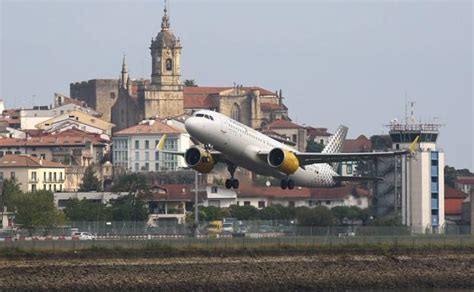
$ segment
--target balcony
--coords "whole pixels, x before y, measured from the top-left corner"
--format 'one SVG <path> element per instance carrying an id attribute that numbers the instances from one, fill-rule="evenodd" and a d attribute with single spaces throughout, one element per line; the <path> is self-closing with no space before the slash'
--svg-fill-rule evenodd
<path id="1" fill-rule="evenodd" d="M 31 178 L 27 181 L 30 183 L 34 183 L 32 184 L 38 183 L 39 179 L 38 181 L 38 178 Z"/>

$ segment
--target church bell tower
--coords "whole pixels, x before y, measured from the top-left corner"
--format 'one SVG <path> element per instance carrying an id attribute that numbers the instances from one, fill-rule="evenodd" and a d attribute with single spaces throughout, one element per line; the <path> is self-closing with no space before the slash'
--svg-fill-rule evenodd
<path id="1" fill-rule="evenodd" d="M 154 39 L 152 38 L 150 49 L 152 60 L 152 66 L 151 83 L 143 88 L 138 92 L 144 111 L 144 118 L 165 118 L 179 115 L 184 112 L 183 95 L 183 87 L 181 83 L 181 75 L 180 60 L 182 47 L 179 38 L 176 38 L 170 28 L 170 19 L 165 5 L 161 26 L 161 30 Z"/>

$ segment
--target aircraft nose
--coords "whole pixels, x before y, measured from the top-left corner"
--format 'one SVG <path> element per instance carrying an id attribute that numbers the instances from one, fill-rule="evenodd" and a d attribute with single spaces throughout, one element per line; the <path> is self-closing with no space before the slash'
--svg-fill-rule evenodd
<path id="1" fill-rule="evenodd" d="M 189 117 L 185 122 L 185 128 L 188 133 L 192 135 L 196 135 L 199 130 L 200 126 L 200 120 L 195 117 Z"/>

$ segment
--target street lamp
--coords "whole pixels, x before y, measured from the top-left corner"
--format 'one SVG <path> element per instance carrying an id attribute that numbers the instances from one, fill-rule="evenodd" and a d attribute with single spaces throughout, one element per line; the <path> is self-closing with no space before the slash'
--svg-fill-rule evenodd
<path id="1" fill-rule="evenodd" d="M 195 218 L 196 234 L 197 236 L 197 228 L 199 224 L 198 207 L 198 171 L 195 170 Z"/>

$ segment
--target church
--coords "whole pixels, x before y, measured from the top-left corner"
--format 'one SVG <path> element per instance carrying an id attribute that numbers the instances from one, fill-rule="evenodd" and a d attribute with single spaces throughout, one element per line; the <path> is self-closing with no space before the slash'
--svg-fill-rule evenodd
<path id="1" fill-rule="evenodd" d="M 255 129 L 261 129 L 276 119 L 288 119 L 288 108 L 282 103 L 283 98 L 281 91 L 273 92 L 261 87 L 236 85 L 229 87 L 216 87 L 184 86 L 181 80 L 181 41 L 171 32 L 170 20 L 165 7 L 161 25 L 161 31 L 152 39 L 150 47 L 152 72 L 150 80 L 142 79 L 132 80 L 128 73 L 127 65 L 124 57 L 119 79 L 96 79 L 70 84 L 70 96 L 84 102 L 89 106 L 102 113 L 102 118 L 116 125 L 113 132 L 132 126 L 145 119 L 158 119 L 173 118 L 192 114 L 195 110 L 208 109 L 218 111 Z"/>

